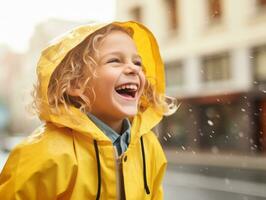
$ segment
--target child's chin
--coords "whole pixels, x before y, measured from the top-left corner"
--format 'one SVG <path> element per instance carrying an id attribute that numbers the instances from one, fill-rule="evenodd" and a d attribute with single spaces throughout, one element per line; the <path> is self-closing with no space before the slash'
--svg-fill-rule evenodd
<path id="1" fill-rule="evenodd" d="M 126 108 L 122 110 L 121 111 L 125 117 L 132 117 L 136 115 L 138 111 L 137 108 L 127 108 L 129 107 Z"/>

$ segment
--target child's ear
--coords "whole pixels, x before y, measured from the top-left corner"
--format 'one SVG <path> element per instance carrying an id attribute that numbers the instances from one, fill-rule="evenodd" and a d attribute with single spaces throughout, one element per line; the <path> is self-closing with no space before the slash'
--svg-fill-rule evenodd
<path id="1" fill-rule="evenodd" d="M 71 96 L 81 97 L 79 96 L 81 96 L 83 92 L 82 89 L 78 88 L 80 89 L 75 88 L 71 88 L 67 90 L 67 94 Z"/>

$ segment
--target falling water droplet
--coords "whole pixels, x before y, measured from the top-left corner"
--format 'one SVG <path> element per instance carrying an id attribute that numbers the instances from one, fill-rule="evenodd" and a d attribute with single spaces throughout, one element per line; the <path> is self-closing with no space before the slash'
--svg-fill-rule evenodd
<path id="1" fill-rule="evenodd" d="M 210 126 L 213 126 L 215 124 L 210 120 L 207 121 Z"/>

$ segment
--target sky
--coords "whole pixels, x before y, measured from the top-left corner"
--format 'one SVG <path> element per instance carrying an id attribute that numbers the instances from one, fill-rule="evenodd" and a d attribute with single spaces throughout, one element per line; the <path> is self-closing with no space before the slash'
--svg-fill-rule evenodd
<path id="1" fill-rule="evenodd" d="M 33 31 L 35 25 L 50 18 L 55 18 L 69 20 L 73 21 L 84 20 L 89 20 L 104 21 L 113 20 L 115 17 L 115 0 L 0 0 L 0 45 L 5 44 L 12 48 L 15 52 L 25 52 L 27 49 L 28 42 Z"/>

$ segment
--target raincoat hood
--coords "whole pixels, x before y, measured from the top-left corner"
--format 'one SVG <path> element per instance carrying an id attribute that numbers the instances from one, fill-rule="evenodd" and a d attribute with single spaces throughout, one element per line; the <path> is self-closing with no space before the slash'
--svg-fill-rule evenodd
<path id="1" fill-rule="evenodd" d="M 84 133 L 88 136 L 98 141 L 109 140 L 90 120 L 85 113 L 82 112 L 73 106 L 70 106 L 71 115 L 67 114 L 65 109 L 62 107 L 63 113 L 57 114 L 52 113 L 48 101 L 48 87 L 51 75 L 70 50 L 74 48 L 91 34 L 107 25 L 111 24 L 109 22 L 104 24 L 96 24 L 81 26 L 71 31 L 65 35 L 43 51 L 37 67 L 37 73 L 40 86 L 40 97 L 42 103 L 40 107 L 40 119 L 49 122 L 53 123 L 60 127 L 68 127 L 77 131 Z M 133 30 L 133 39 L 137 48 L 137 50 L 141 57 L 146 77 L 155 81 L 151 83 L 158 93 L 164 94 L 165 90 L 164 79 L 164 70 L 157 43 L 153 35 L 146 27 L 139 23 L 131 21 L 126 22 L 113 22 L 113 24 L 123 27 L 130 28 Z M 133 118 L 132 129 L 137 128 L 139 136 L 147 132 L 157 124 L 162 118 L 162 114 L 159 113 L 154 106 L 148 105 L 144 112 L 140 112 Z"/>

